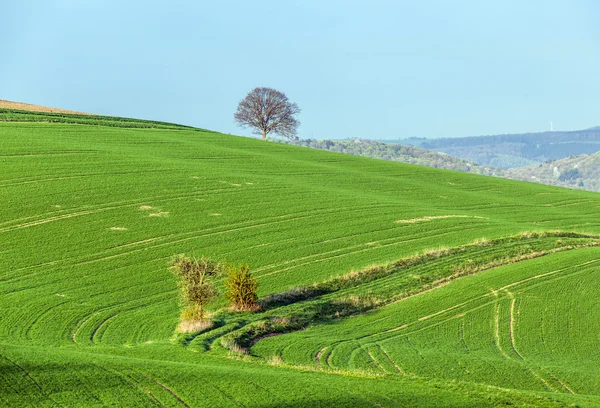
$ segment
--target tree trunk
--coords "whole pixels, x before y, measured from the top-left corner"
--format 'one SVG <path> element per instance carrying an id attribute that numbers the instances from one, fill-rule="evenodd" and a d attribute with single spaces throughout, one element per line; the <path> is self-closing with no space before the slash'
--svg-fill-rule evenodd
<path id="1" fill-rule="evenodd" d="M 266 140 L 266 130 L 263 130 L 262 133 L 262 139 L 263 141 Z"/>

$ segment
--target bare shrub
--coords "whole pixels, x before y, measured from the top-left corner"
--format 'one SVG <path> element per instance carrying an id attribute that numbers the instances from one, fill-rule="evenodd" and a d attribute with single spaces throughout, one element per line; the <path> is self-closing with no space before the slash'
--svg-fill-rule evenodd
<path id="1" fill-rule="evenodd" d="M 174 275 L 178 276 L 178 283 L 180 288 L 182 301 L 186 307 L 182 314 L 183 319 L 202 320 L 204 313 L 204 308 L 218 296 L 218 292 L 213 281 L 216 276 L 219 275 L 222 269 L 222 265 L 208 258 L 190 258 L 178 254 L 169 264 L 170 269 Z"/>

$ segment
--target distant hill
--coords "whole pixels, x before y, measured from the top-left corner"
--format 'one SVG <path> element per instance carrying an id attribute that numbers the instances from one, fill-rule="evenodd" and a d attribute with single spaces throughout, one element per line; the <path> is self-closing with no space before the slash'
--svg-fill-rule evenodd
<path id="1" fill-rule="evenodd" d="M 276 140 L 277 142 L 324 150 L 392 161 L 446 169 L 477 174 L 501 176 L 503 173 L 501 169 L 479 166 L 466 160 L 461 159 L 447 154 L 407 145 L 385 143 L 377 141 L 361 139 L 347 140 Z"/>
<path id="2" fill-rule="evenodd" d="M 588 129 L 572 131 L 559 131 L 535 133 L 512 134 L 469 137 L 432 139 L 416 138 L 387 141 L 389 143 L 396 143 L 414 146 L 439 152 L 443 152 L 484 166 L 498 167 L 505 169 L 540 163 L 550 160 L 555 160 L 577 155 L 594 153 L 600 150 L 600 127 L 593 127 Z"/>
<path id="3" fill-rule="evenodd" d="M 409 145 L 389 144 L 377 141 L 360 139 L 350 140 L 275 140 L 282 143 L 360 156 L 458 171 L 532 182 L 570 188 L 575 188 L 593 191 L 600 191 L 600 152 L 581 155 L 508 169 L 483 166 L 447 154 L 424 149 Z"/>
<path id="4" fill-rule="evenodd" d="M 48 107 L 37 105 L 18 102 L 9 101 L 0 99 L 0 109 L 20 110 L 27 111 L 35 112 L 58 113 L 75 114 L 86 115 L 90 115 L 82 112 Z"/>
<path id="5" fill-rule="evenodd" d="M 585 154 L 548 162 L 506 170 L 505 176 L 512 179 L 530 181 L 546 184 L 574 188 L 579 188 L 594 191 L 600 191 L 600 152 L 590 154 Z"/>

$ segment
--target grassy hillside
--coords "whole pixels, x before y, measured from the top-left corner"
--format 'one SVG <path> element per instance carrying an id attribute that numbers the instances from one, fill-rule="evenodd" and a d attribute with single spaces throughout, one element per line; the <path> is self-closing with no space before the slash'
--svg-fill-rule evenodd
<path id="1" fill-rule="evenodd" d="M 0 122 L 31 122 L 38 123 L 42 122 L 55 123 L 81 124 L 101 126 L 107 126 L 125 128 L 145 128 L 168 129 L 196 129 L 191 127 L 166 122 L 152 121 L 129 118 L 85 114 L 81 113 L 70 113 L 70 111 L 62 111 L 58 110 L 54 111 L 14 109 L 2 108 L 0 104 Z M 203 129 L 197 129 L 207 132 L 210 131 Z M 31 106 L 36 107 L 36 105 Z"/>
<path id="2" fill-rule="evenodd" d="M 593 301 L 598 296 L 597 271 L 600 198 L 597 194 L 350 156 L 177 127 L 162 129 L 19 121 L 0 123 L 0 310 L 0 400 L 4 406 L 423 406 L 592 406 L 600 404 L 597 341 L 600 329 Z M 214 329 L 186 336 L 174 335 L 180 313 L 175 280 L 167 269 L 168 259 L 179 253 L 210 256 L 250 265 L 260 284 L 261 312 L 236 314 L 223 310 L 224 303 L 213 306 Z"/>

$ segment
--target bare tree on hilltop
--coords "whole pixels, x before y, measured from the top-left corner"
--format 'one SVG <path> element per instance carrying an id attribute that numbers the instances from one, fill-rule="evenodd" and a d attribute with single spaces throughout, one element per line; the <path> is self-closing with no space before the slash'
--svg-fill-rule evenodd
<path id="1" fill-rule="evenodd" d="M 300 123 L 294 116 L 300 113 L 300 109 L 296 103 L 291 103 L 285 94 L 272 88 L 258 87 L 248 93 L 248 94 L 239 104 L 236 112 L 234 116 L 236 122 L 239 126 L 244 128 L 248 127 L 253 128 L 253 133 L 262 135 L 262 140 L 266 140 L 266 136 L 271 133 L 277 134 L 289 138 L 295 138 Z"/>

